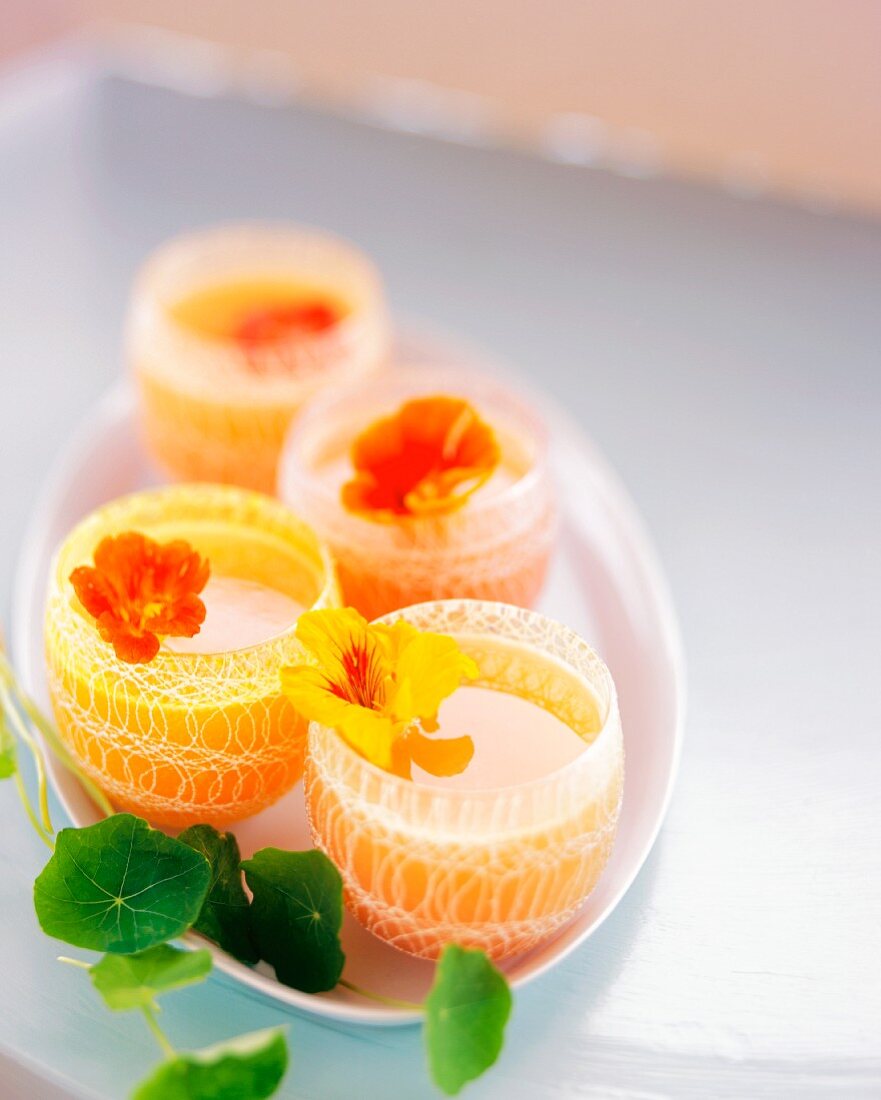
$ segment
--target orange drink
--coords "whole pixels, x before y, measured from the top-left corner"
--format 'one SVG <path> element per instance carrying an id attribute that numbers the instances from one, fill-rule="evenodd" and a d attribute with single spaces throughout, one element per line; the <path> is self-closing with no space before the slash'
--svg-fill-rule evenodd
<path id="1" fill-rule="evenodd" d="M 530 607 L 541 589 L 553 544 L 556 516 L 543 426 L 526 404 L 500 385 L 469 372 L 419 369 L 392 372 L 339 395 L 330 393 L 316 400 L 294 426 L 284 449 L 279 474 L 279 495 L 295 505 L 331 548 L 337 562 L 344 600 L 369 619 L 417 602 L 459 597 L 491 599 Z"/>
<path id="2" fill-rule="evenodd" d="M 294 633 L 301 610 L 334 605 L 338 596 L 329 555 L 308 527 L 276 501 L 253 492 L 223 486 L 183 485 L 135 494 L 106 505 L 82 521 L 66 539 L 54 561 L 47 604 L 46 647 L 49 688 L 60 734 L 77 761 L 119 809 L 138 813 L 156 824 L 182 826 L 196 822 L 223 824 L 251 815 L 283 795 L 301 776 L 307 725 L 279 689 L 279 667 L 301 655 Z M 123 611 L 111 645 L 111 611 L 96 620 L 90 607 L 95 591 L 74 586 L 79 573 L 97 573 L 89 564 L 102 544 L 119 556 L 120 541 L 140 538 L 168 548 L 188 546 L 204 572 L 200 579 L 204 621 L 195 636 L 153 639 L 154 651 L 139 652 L 145 639 L 126 635 L 129 617 Z M 155 606 L 157 586 L 149 567 L 136 565 L 124 583 L 117 577 L 116 590 L 132 590 L 132 577 L 139 578 Z M 177 608 L 199 604 L 194 594 L 178 598 Z"/>
<path id="3" fill-rule="evenodd" d="M 367 259 L 351 246 L 328 236 L 290 226 L 242 225 L 204 231 L 177 238 L 156 251 L 138 275 L 131 299 L 126 350 L 139 388 L 143 432 L 149 450 L 160 466 L 176 478 L 225 482 L 270 492 L 275 488 L 277 460 L 286 429 L 302 405 L 324 386 L 346 384 L 381 369 L 388 351 L 389 329 L 379 277 Z"/>
<path id="4" fill-rule="evenodd" d="M 438 717 L 440 735 L 470 735 L 475 754 L 461 773 L 443 778 L 414 769 L 410 779 L 380 768 L 363 757 L 334 730 L 311 722 L 304 787 L 313 838 L 342 872 L 347 904 L 363 925 L 396 948 L 433 959 L 448 941 L 481 948 L 497 959 L 525 951 L 553 935 L 572 916 L 597 883 L 613 845 L 623 789 L 623 740 L 615 689 L 607 669 L 591 648 L 569 629 L 534 612 L 488 601 L 453 600 L 419 605 L 385 617 L 387 624 L 402 619 L 418 629 L 449 635 L 476 665 L 478 676 L 442 702 Z"/>

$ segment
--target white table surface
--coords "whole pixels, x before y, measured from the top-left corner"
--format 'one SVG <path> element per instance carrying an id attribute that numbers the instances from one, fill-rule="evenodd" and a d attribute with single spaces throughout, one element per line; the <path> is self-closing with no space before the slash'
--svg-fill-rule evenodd
<path id="1" fill-rule="evenodd" d="M 130 277 L 148 248 L 185 227 L 245 216 L 287 217 L 332 227 L 378 258 L 396 311 L 428 318 L 514 361 L 570 407 L 619 468 L 653 532 L 674 589 L 689 659 L 690 695 L 685 756 L 668 821 L 653 855 L 618 911 L 567 965 L 521 992 L 499 1066 L 465 1095 L 535 1100 L 620 1096 L 881 1096 L 881 425 L 881 226 L 665 182 L 637 180 L 388 132 L 306 111 L 189 97 L 57 64 L 0 83 L 0 567 L 5 621 L 15 552 L 35 492 L 59 443 L 119 370 L 119 329 Z M 0 881 L 0 1095 L 120 1097 L 157 1060 L 141 1019 L 106 1012 L 81 974 L 56 964 L 57 948 L 35 926 L 29 891 L 45 854 L 28 832 L 11 788 L 0 790 L 3 871 Z M 288 1022 L 294 1063 L 281 1095 L 304 1098 L 430 1097 L 417 1031 L 342 1030 L 286 1013 L 216 975 L 206 985 L 165 999 L 164 1021 L 181 1046 L 196 1046 L 260 1026 Z M 26 1083 L 43 1070 L 53 1082 Z"/>

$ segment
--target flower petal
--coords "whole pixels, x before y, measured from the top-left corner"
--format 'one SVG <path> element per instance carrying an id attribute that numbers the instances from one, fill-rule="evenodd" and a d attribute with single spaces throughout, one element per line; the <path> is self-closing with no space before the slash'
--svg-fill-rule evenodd
<path id="1" fill-rule="evenodd" d="M 368 622 L 353 608 L 312 611 L 304 612 L 297 621 L 296 637 L 320 667 L 329 681 L 333 681 L 345 674 L 345 656 L 352 647 L 362 648 L 367 646 L 368 632 Z"/>
<path id="2" fill-rule="evenodd" d="M 433 739 L 416 730 L 407 735 L 405 740 L 412 762 L 421 769 L 436 777 L 447 777 L 460 774 L 470 762 L 474 753 L 474 746 L 472 738 L 466 735 L 452 738 Z"/>
<path id="3" fill-rule="evenodd" d="M 364 757 L 383 768 L 389 768 L 392 762 L 393 724 L 389 718 L 374 711 L 346 700 L 333 693 L 332 687 L 322 669 L 306 664 L 283 669 L 281 673 L 282 689 L 293 705 L 306 719 L 336 730 Z"/>
<path id="4" fill-rule="evenodd" d="M 169 606 L 164 608 L 156 616 L 150 616 L 145 619 L 146 627 L 160 635 L 169 636 L 192 637 L 198 634 L 206 616 L 205 603 L 196 595 L 186 595 Z"/>
<path id="5" fill-rule="evenodd" d="M 382 647 L 386 658 L 392 668 L 395 668 L 403 650 L 409 643 L 418 637 L 420 632 L 402 618 L 390 625 L 377 623 L 371 625 L 370 629 Z"/>
<path id="6" fill-rule="evenodd" d="M 314 721 L 337 729 L 347 708 L 354 705 L 333 693 L 324 672 L 320 668 L 309 665 L 300 665 L 281 669 L 281 686 L 284 693 L 301 715 L 309 721 Z"/>
<path id="7" fill-rule="evenodd" d="M 282 689 L 303 717 L 337 730 L 357 752 L 376 765 L 406 778 L 410 777 L 410 739 L 424 732 L 411 730 L 415 718 L 423 719 L 423 730 L 434 728 L 434 718 L 441 701 L 455 690 L 464 678 L 479 674 L 474 661 L 461 652 L 453 638 L 421 632 L 402 619 L 390 625 L 370 625 L 350 607 L 343 610 L 331 609 L 304 613 L 298 621 L 297 636 L 313 662 L 281 670 Z M 452 774 L 466 766 L 472 751 L 470 738 L 451 739 L 447 750 L 413 744 L 432 767 L 445 769 L 436 774 Z"/>
<path id="8" fill-rule="evenodd" d="M 394 723 L 388 717 L 355 705 L 350 705 L 342 715 L 341 720 L 337 728 L 349 743 L 365 758 L 379 767 L 390 771 L 393 763 L 393 750 L 397 737 Z"/>
<path id="9" fill-rule="evenodd" d="M 111 610 L 113 595 L 112 590 L 103 576 L 98 570 L 90 566 L 80 566 L 73 570 L 70 579 L 78 599 L 86 611 L 96 619 Z"/>
<path id="10" fill-rule="evenodd" d="M 441 702 L 459 686 L 463 679 L 476 679 L 479 670 L 473 660 L 462 652 L 455 640 L 451 637 L 426 632 L 418 634 L 403 646 L 398 656 L 395 668 L 396 689 L 389 701 L 389 709 L 397 720 L 409 720 L 417 717 L 430 720 L 434 719 Z"/>
<path id="11" fill-rule="evenodd" d="M 322 298 L 261 307 L 250 310 L 235 328 L 232 338 L 247 345 L 264 345 L 295 337 L 307 336 L 322 332 L 340 321 L 340 313 Z"/>
<path id="12" fill-rule="evenodd" d="M 160 647 L 159 637 L 151 632 L 137 633 L 124 627 L 120 627 L 116 624 L 104 626 L 99 622 L 99 631 L 103 639 L 111 643 L 118 658 L 126 663 L 133 664 L 149 662 L 156 656 Z"/>
<path id="13" fill-rule="evenodd" d="M 393 522 L 400 517 L 446 513 L 461 507 L 472 493 L 489 478 L 499 463 L 501 455 L 494 433 L 466 400 L 455 397 L 439 395 L 411 399 L 391 415 L 378 418 L 354 440 L 351 455 L 355 476 L 341 488 L 341 501 L 347 509 L 381 522 Z"/>
<path id="14" fill-rule="evenodd" d="M 118 657 L 128 663 L 142 663 L 153 659 L 158 651 L 161 636 L 195 636 L 205 618 L 206 608 L 199 596 L 209 577 L 209 564 L 182 539 L 161 544 L 137 531 L 128 531 L 117 535 L 106 536 L 98 544 L 93 553 L 94 566 L 82 566 L 72 571 L 70 580 L 78 599 L 86 611 L 95 618 L 102 638 L 112 644 Z"/>
<path id="15" fill-rule="evenodd" d="M 418 483 L 416 487 L 405 495 L 404 503 L 408 512 L 415 515 L 445 514 L 462 507 L 468 499 L 493 473 L 493 467 L 479 469 L 464 467 L 444 471 L 428 476 Z"/>

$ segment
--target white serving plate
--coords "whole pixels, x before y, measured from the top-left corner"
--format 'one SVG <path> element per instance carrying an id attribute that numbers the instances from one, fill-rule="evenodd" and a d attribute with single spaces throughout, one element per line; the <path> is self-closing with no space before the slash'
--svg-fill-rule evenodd
<path id="1" fill-rule="evenodd" d="M 539 609 L 579 631 L 607 661 L 618 688 L 626 750 L 625 792 L 616 845 L 600 882 L 572 921 L 549 942 L 502 965 L 515 989 L 559 963 L 595 931 L 623 897 L 649 853 L 666 811 L 680 754 L 684 709 L 684 664 L 677 623 L 666 583 L 651 545 L 626 491 L 601 455 L 562 410 L 536 398 L 547 418 L 552 440 L 552 460 L 561 506 L 560 542 Z M 125 384 L 105 394 L 58 458 L 38 500 L 21 551 L 14 589 L 13 654 L 23 684 L 43 708 L 48 706 L 43 659 L 43 607 L 50 560 L 57 545 L 82 516 L 108 500 L 158 481 L 139 445 L 134 392 Z M 348 980 L 385 996 L 419 1002 L 433 979 L 433 964 L 406 956 L 367 933 L 347 913 L 342 934 Z M 237 980 L 275 1000 L 317 1016 L 353 1023 L 392 1025 L 415 1022 L 417 1013 L 375 1003 L 341 988 L 325 994 L 306 994 L 278 983 L 269 969 L 246 967 L 211 945 L 217 967 Z M 245 856 L 268 844 L 293 850 L 311 847 L 304 811 L 301 783 L 276 805 L 233 828 Z M 483 359 L 445 340 L 410 334 L 399 339 L 396 358 L 402 362 L 474 364 L 500 373 Z M 101 816 L 76 779 L 50 756 L 49 773 L 54 788 L 73 824 L 83 827 Z M 186 939 L 205 947 L 205 941 L 192 934 Z"/>

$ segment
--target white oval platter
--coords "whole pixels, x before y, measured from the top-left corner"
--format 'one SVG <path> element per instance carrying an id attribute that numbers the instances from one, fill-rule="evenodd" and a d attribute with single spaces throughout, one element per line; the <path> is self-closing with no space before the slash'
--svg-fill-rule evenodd
<path id="1" fill-rule="evenodd" d="M 536 398 L 548 421 L 552 443 L 552 459 L 562 513 L 560 541 L 539 609 L 579 631 L 605 657 L 618 687 L 627 752 L 625 793 L 616 847 L 599 884 L 572 921 L 547 943 L 502 965 L 515 989 L 562 961 L 600 926 L 628 890 L 653 845 L 668 805 L 680 753 L 684 711 L 684 664 L 677 623 L 665 580 L 636 510 L 610 466 L 566 414 L 542 398 Z M 14 588 L 12 653 L 24 685 L 42 706 L 48 706 L 43 663 L 43 601 L 51 554 L 81 516 L 108 500 L 158 481 L 139 445 L 134 393 L 122 383 L 98 403 L 58 458 L 36 504 L 22 547 Z M 313 996 L 281 985 L 267 968 L 248 968 L 211 945 L 217 967 L 248 987 L 309 1014 L 349 1023 L 396 1025 L 416 1022 L 417 1013 L 376 1003 L 341 988 Z M 391 998 L 420 1001 L 430 985 L 434 965 L 399 953 L 366 932 L 347 913 L 342 936 L 347 959 L 345 973 L 347 980 Z M 310 847 L 301 784 L 274 806 L 233 828 L 245 856 L 267 844 L 295 850 Z M 395 359 L 404 363 L 471 363 L 499 374 L 499 369 L 449 341 L 413 334 L 400 337 Z M 73 825 L 90 825 L 101 816 L 76 779 L 50 757 L 50 779 Z M 193 945 L 206 946 L 201 938 L 190 934 Z"/>

